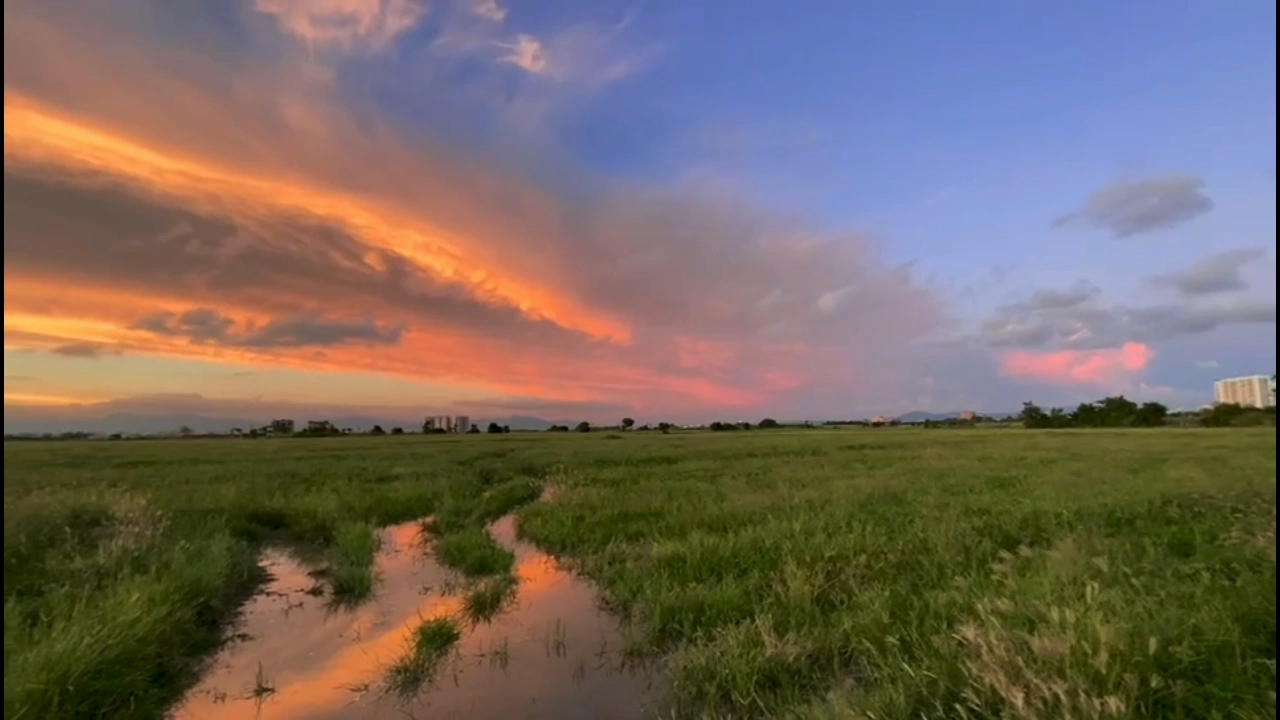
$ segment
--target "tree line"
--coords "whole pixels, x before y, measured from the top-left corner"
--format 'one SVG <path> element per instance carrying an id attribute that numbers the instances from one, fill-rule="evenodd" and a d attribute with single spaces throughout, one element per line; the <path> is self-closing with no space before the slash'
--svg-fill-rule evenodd
<path id="1" fill-rule="evenodd" d="M 1044 429 L 1061 428 L 1096 428 L 1161 427 L 1174 422 L 1175 418 L 1165 405 L 1157 402 L 1147 402 L 1139 404 L 1120 395 L 1106 398 L 1090 403 L 1082 403 L 1072 410 L 1053 408 L 1046 410 L 1031 402 L 1025 402 L 1018 418 L 1026 428 Z M 1189 418 L 1195 424 L 1206 427 L 1275 426 L 1275 407 L 1261 408 L 1247 407 L 1236 404 L 1216 404 L 1196 413 L 1178 414 L 1176 418 Z"/>

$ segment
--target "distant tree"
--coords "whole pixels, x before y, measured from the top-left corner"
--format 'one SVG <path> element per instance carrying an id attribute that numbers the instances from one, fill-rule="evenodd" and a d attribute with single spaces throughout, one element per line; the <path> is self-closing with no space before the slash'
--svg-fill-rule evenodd
<path id="1" fill-rule="evenodd" d="M 401 435 L 405 433 L 402 427 L 397 426 L 392 428 L 391 433 L 393 435 Z"/>
<path id="2" fill-rule="evenodd" d="M 635 419 L 628 417 L 624 417 L 621 421 L 621 427 L 625 430 L 631 429 L 635 424 Z"/>
<path id="3" fill-rule="evenodd" d="M 1018 414 L 1025 427 L 1030 428 L 1034 428 L 1047 427 L 1047 414 L 1040 407 L 1029 401 L 1023 403 L 1023 410 Z"/>
<path id="4" fill-rule="evenodd" d="M 184 425 L 179 428 L 178 432 L 181 436 L 188 437 L 194 434 L 194 430 L 188 426 Z"/>
<path id="5" fill-rule="evenodd" d="M 502 427 L 502 433 L 510 433 L 511 429 L 509 425 L 504 424 Z"/>
<path id="6" fill-rule="evenodd" d="M 674 427 L 671 423 L 665 422 L 659 422 L 657 426 L 659 431 L 663 434 L 669 434 L 670 430 Z"/>
<path id="7" fill-rule="evenodd" d="M 1276 410 L 1274 406 L 1262 409 L 1231 403 L 1215 404 L 1208 410 L 1202 413 L 1199 419 L 1200 424 L 1206 427 L 1236 427 L 1259 426 L 1276 426 Z"/>
<path id="8" fill-rule="evenodd" d="M 478 425 L 472 425 L 468 431 L 468 434 L 480 434 L 480 429 Z"/>
<path id="9" fill-rule="evenodd" d="M 501 426 L 495 422 L 490 422 L 487 427 L 487 432 L 491 434 L 501 434 L 503 431 Z"/>
<path id="10" fill-rule="evenodd" d="M 1163 404 L 1156 402 L 1147 402 L 1138 408 L 1136 415 L 1136 420 L 1135 424 L 1142 427 L 1158 427 L 1164 425 L 1168 414 L 1168 408 Z"/>
<path id="11" fill-rule="evenodd" d="M 1077 427 L 1084 428 L 1155 427 L 1164 426 L 1168 413 L 1167 407 L 1159 403 L 1150 402 L 1140 405 L 1122 396 L 1114 396 L 1090 403 L 1081 403 L 1070 413 L 1060 408 L 1052 408 L 1047 412 L 1033 403 L 1027 401 L 1017 418 L 1026 428 L 1064 428 Z"/>
<path id="12" fill-rule="evenodd" d="M 107 438 L 110 440 L 119 440 L 123 439 L 123 433 L 113 433 Z"/>
<path id="13" fill-rule="evenodd" d="M 753 427 L 750 422 L 744 421 L 738 424 L 738 428 L 739 427 L 744 430 L 749 430 Z"/>
<path id="14" fill-rule="evenodd" d="M 772 429 L 780 427 L 780 424 L 774 418 L 764 418 L 758 423 L 757 427 L 761 429 Z"/>
<path id="15" fill-rule="evenodd" d="M 382 435 L 386 434 L 384 430 L 381 425 L 375 424 L 371 430 L 371 434 L 376 435 Z"/>
<path id="16" fill-rule="evenodd" d="M 580 421 L 574 428 L 574 432 L 586 433 L 591 431 L 591 425 L 586 421 Z"/>

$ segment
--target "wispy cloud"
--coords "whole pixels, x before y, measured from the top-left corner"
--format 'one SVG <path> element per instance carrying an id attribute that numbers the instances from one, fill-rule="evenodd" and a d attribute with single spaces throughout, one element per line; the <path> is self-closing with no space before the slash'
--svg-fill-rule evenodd
<path id="1" fill-rule="evenodd" d="M 401 36 L 419 23 L 426 11 L 426 4 L 421 0 L 254 0 L 256 9 L 275 18 L 283 31 L 298 38 L 310 48 L 333 47 L 344 50 L 385 50 Z"/>
<path id="2" fill-rule="evenodd" d="M 538 74 L 548 71 L 548 66 L 541 42 L 531 35 L 521 34 L 516 36 L 514 42 L 510 43 L 497 42 L 496 44 L 508 52 L 498 57 L 499 61 L 513 65 L 527 72 Z"/>
<path id="3" fill-rule="evenodd" d="M 95 358 L 107 354 L 117 353 L 119 351 L 107 346 L 89 342 L 73 342 L 54 346 L 48 350 L 54 354 L 68 357 L 87 358 Z"/>
<path id="4" fill-rule="evenodd" d="M 470 7 L 472 13 L 488 21 L 500 23 L 507 17 L 507 10 L 499 5 L 498 0 L 472 0 Z"/>

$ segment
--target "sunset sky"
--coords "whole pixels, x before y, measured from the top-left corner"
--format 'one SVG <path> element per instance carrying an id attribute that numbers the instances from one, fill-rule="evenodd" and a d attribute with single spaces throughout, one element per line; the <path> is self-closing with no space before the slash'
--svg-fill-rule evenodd
<path id="1" fill-rule="evenodd" d="M 6 432 L 82 424 L 121 414 L 265 419 L 339 414 L 412 419 L 436 412 L 594 420 L 826 419 L 920 410 L 1016 411 L 1023 399 L 1058 405 L 1117 393 L 1185 408 L 1209 401 L 1214 378 L 1274 371 L 1276 352 L 1276 106 L 1274 2 L 746 2 L 459 0 L 114 0 L 99 2 L 6 1 L 4 8 L 4 331 Z"/>

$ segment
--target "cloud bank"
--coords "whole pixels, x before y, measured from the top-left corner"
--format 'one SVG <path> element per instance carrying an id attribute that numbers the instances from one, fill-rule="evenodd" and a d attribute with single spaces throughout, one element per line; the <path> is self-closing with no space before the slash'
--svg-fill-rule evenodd
<path id="1" fill-rule="evenodd" d="M 150 34 L 171 19 L 168 5 L 134 4 L 109 18 L 101 8 L 18 1 L 5 6 L 5 334 L 6 348 L 164 355 L 316 369 L 360 370 L 490 389 L 494 395 L 678 412 L 799 408 L 818 389 L 846 407 L 895 378 L 897 359 L 945 317 L 940 296 L 914 279 L 910 267 L 885 265 L 864 237 L 820 235 L 731 200 L 616 185 L 560 167 L 476 156 L 368 110 L 350 109 L 338 62 L 316 55 L 317 46 L 352 53 L 385 49 L 421 22 L 423 6 L 405 2 L 303 4 L 264 0 L 242 9 L 253 32 L 173 38 Z M 602 36 L 568 33 L 556 45 L 598 54 Z M 475 21 L 501 25 L 497 4 L 472 5 Z"/>

